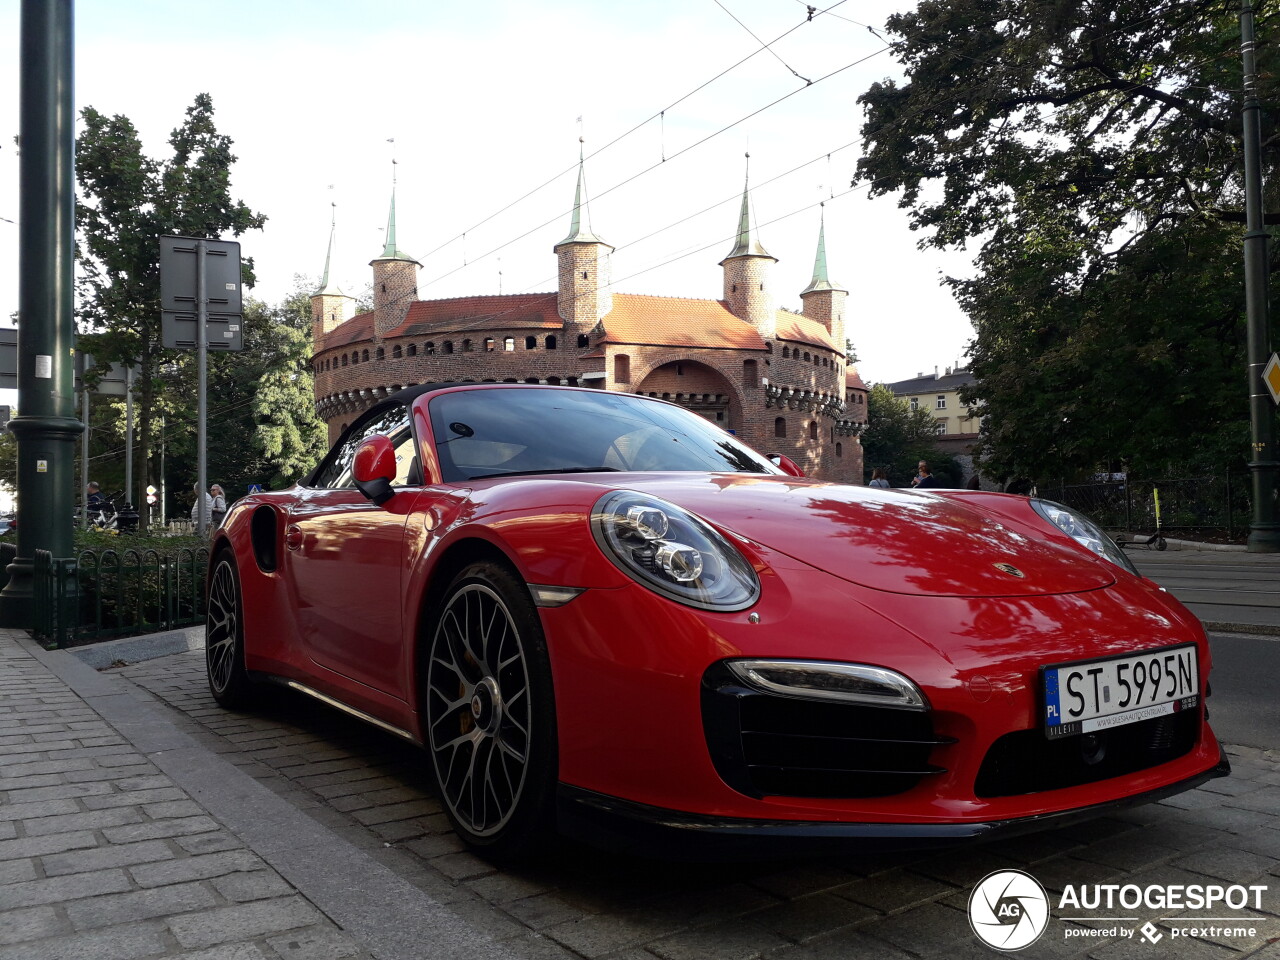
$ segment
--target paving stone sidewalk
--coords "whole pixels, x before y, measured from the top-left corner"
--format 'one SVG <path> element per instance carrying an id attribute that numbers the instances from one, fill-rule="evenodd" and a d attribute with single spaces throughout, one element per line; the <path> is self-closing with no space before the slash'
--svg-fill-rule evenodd
<path id="1" fill-rule="evenodd" d="M 210 816 L 154 764 L 18 643 L 12 632 L 0 631 L 0 960 L 177 957 L 205 960 L 318 960 L 322 957 L 371 957 L 242 842 Z"/>
<path id="2" fill-rule="evenodd" d="M 964 849 L 788 862 L 721 864 L 650 862 L 563 843 L 552 858 L 520 867 L 496 865 L 465 851 L 452 834 L 426 779 L 422 754 L 403 743 L 298 696 L 282 695 L 252 712 L 227 712 L 209 698 L 199 649 L 95 674 L 68 652 L 43 653 L 0 631 L 0 959 L 186 957 L 214 960 L 350 957 L 502 957 L 535 960 L 825 960 L 995 956 L 970 931 L 966 907 L 974 884 L 992 870 L 1013 866 L 1034 874 L 1054 896 L 1070 883 L 1243 883 L 1270 887 L 1252 937 L 1208 935 L 1171 942 L 1176 917 L 1143 908 L 1133 926 L 1151 920 L 1163 933 L 1161 945 L 1066 936 L 1095 924 L 1056 910 L 1050 929 L 1023 957 L 1280 959 L 1280 759 L 1272 751 L 1230 747 L 1234 774 L 1199 790 L 1072 827 Z"/>

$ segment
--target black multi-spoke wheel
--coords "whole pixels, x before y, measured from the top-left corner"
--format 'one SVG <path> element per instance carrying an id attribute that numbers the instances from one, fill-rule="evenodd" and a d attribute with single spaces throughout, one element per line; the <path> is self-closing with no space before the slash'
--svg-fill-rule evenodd
<path id="1" fill-rule="evenodd" d="M 241 595 L 238 575 L 233 556 L 229 550 L 224 550 L 217 557 L 212 570 L 208 587 L 205 646 L 208 682 L 211 692 L 219 704 L 229 707 L 245 706 L 251 699 L 252 686 L 245 670 Z"/>
<path id="2" fill-rule="evenodd" d="M 425 670 L 426 739 L 440 796 L 456 830 L 468 843 L 499 853 L 514 853 L 524 849 L 550 828 L 552 794 L 556 776 L 556 740 L 554 706 L 548 659 L 537 613 L 526 587 L 504 567 L 484 561 L 463 569 L 446 590 L 429 633 Z"/>

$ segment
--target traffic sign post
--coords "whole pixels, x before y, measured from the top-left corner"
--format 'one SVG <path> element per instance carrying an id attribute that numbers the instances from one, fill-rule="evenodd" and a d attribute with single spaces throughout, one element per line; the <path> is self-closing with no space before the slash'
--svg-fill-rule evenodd
<path id="1" fill-rule="evenodd" d="M 168 348 L 196 349 L 198 356 L 198 480 L 196 493 L 198 533 L 203 536 L 208 529 L 207 478 L 207 354 L 209 349 L 242 350 L 240 246 L 238 242 L 162 235 L 160 239 L 160 260 L 163 345 Z"/>

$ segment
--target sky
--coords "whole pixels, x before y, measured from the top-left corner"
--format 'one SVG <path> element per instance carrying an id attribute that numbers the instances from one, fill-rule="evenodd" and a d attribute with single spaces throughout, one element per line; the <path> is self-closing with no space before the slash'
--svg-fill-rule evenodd
<path id="1" fill-rule="evenodd" d="M 960 362 L 973 330 L 940 279 L 972 272 L 969 253 L 922 250 L 894 196 L 869 199 L 865 187 L 849 188 L 860 150 L 861 110 L 855 101 L 871 84 L 901 74 L 876 31 L 906 0 L 842 0 L 810 19 L 803 0 L 649 0 L 627 4 L 580 0 L 495 0 L 482 4 L 435 1 L 374 5 L 336 0 L 227 0 L 208 6 L 161 0 L 81 0 L 76 5 L 75 105 L 130 117 L 153 158 L 170 156 L 167 139 L 199 92 L 212 95 L 218 129 L 235 141 L 232 195 L 268 217 L 265 228 L 239 237 L 243 254 L 255 258 L 258 298 L 277 302 L 294 289 L 299 275 L 314 284 L 324 267 L 331 217 L 338 223 L 331 274 L 348 293 L 360 295 L 370 283 L 369 261 L 381 253 L 394 173 L 398 246 L 422 262 L 418 288 L 423 299 L 555 290 L 556 260 L 551 248 L 568 232 L 581 136 L 593 230 L 612 245 L 615 291 L 699 298 L 721 297 L 721 260 L 732 248 L 747 159 L 759 237 L 773 257 L 778 306 L 794 308 L 811 277 L 822 201 L 830 278 L 849 289 L 848 332 L 868 382 L 891 382 Z M 19 0 L 0 0 L 0 319 L 17 309 L 19 16 Z"/>

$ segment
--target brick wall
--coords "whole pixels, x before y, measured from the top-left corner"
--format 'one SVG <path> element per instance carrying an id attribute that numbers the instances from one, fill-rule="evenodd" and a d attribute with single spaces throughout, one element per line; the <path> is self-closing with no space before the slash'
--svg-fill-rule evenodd
<path id="1" fill-rule="evenodd" d="M 417 298 L 417 276 L 418 266 L 416 262 L 403 260 L 379 260 L 372 261 L 374 279 L 373 290 L 374 294 L 375 336 L 379 337 L 401 325 L 404 321 L 410 306 Z"/>
<path id="2" fill-rule="evenodd" d="M 609 287 L 611 280 L 611 246 L 601 243 L 566 243 L 554 248 L 558 258 L 558 313 L 565 322 L 565 332 L 572 335 L 588 333 L 602 317 L 612 310 L 612 297 Z"/>
<path id="3" fill-rule="evenodd" d="M 724 298 L 731 313 L 753 325 L 765 339 L 772 339 L 776 334 L 776 318 L 773 295 L 770 285 L 770 267 L 774 261 L 772 257 L 750 256 L 740 256 L 723 261 L 724 279 Z"/>

